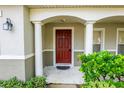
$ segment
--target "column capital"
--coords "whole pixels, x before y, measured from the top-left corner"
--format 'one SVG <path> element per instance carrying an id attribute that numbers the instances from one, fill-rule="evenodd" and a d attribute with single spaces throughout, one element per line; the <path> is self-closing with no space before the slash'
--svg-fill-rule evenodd
<path id="1" fill-rule="evenodd" d="M 85 25 L 88 24 L 93 24 L 97 21 L 93 20 L 86 20 Z"/>
<path id="2" fill-rule="evenodd" d="M 32 21 L 33 24 L 38 24 L 42 25 L 44 24 L 40 21 Z"/>

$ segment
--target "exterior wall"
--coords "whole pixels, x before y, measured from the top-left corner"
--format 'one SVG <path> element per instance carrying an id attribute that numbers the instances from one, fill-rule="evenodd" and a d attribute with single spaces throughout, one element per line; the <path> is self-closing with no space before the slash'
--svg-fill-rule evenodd
<path id="1" fill-rule="evenodd" d="M 24 32 L 23 27 L 24 29 L 23 18 L 23 6 L 19 6 L 19 5 L 17 6 L 0 6 L 0 8 L 2 11 L 2 16 L 0 18 L 0 79 L 9 79 L 15 76 L 19 79 L 23 80 L 24 82 L 25 80 L 25 62 L 24 58 L 25 60 L 24 51 Z M 10 18 L 11 19 L 14 26 L 12 31 L 5 31 L 2 29 L 3 25 L 3 23 L 7 22 L 6 21 L 6 18 Z"/>
<path id="2" fill-rule="evenodd" d="M 46 66 L 53 66 L 53 51 L 46 51 L 44 52 L 43 53 L 43 64 L 44 68 Z"/>
<path id="3" fill-rule="evenodd" d="M 33 77 L 35 76 L 35 60 L 34 56 L 32 57 L 31 57 L 25 60 L 25 79 L 28 80 Z"/>
<path id="4" fill-rule="evenodd" d="M 13 55 L 19 56 L 23 56 L 24 54 L 24 41 L 23 34 L 24 36 L 23 27 L 23 12 L 22 8 L 24 7 L 20 6 L 0 6 L 0 8 L 2 11 L 2 17 L 0 17 L 0 55 L 9 56 L 15 56 Z M 5 31 L 2 29 L 3 25 L 3 23 L 7 22 L 6 21 L 6 18 L 10 18 L 11 19 L 14 26 L 13 31 Z"/>
<path id="5" fill-rule="evenodd" d="M 28 55 L 30 55 L 30 57 L 26 59 L 25 60 L 25 76 L 26 80 L 27 80 L 34 76 L 35 72 L 35 65 L 34 61 L 35 63 L 34 54 L 34 30 L 33 25 L 30 20 L 30 19 L 29 15 L 30 16 L 29 12 L 30 14 L 29 7 L 28 9 L 25 5 L 23 8 L 23 11 L 24 15 L 23 13 L 24 17 L 23 15 L 24 23 L 24 51 L 25 49 L 24 53 L 25 51 L 25 56 Z"/>
<path id="6" fill-rule="evenodd" d="M 94 27 L 97 28 L 105 28 L 105 50 L 112 50 L 116 51 L 116 44 L 117 32 L 117 28 L 124 28 L 124 23 L 98 23 L 100 24 L 95 24 Z"/>
<path id="7" fill-rule="evenodd" d="M 24 81 L 30 79 L 33 75 L 34 77 L 34 59 L 33 55 L 34 51 L 34 46 L 33 27 L 30 21 L 29 16 L 29 9 L 25 6 L 21 6 L 17 5 L 19 6 L 0 6 L 0 8 L 2 11 L 2 15 L 0 18 L 0 75 L 0 79 L 10 79 L 10 78 L 15 76 L 19 79 Z M 6 18 L 10 18 L 11 19 L 14 26 L 13 30 L 11 31 L 6 31 L 2 30 L 3 23 L 7 22 L 6 21 Z"/>
<path id="8" fill-rule="evenodd" d="M 49 23 L 43 26 L 43 51 L 44 49 L 43 56 L 44 66 L 48 66 L 51 65 L 49 66 L 53 65 L 53 49 L 54 51 L 53 46 L 53 28 L 56 27 L 74 27 L 74 59 L 76 63 L 74 64 L 76 65 L 80 64 L 77 60 L 77 55 L 79 55 L 75 52 L 79 50 L 84 50 L 84 25 L 79 23 L 61 23 L 63 24 L 59 23 Z"/>
<path id="9" fill-rule="evenodd" d="M 5 59 L 7 60 L 4 59 L 2 60 L 0 60 L 0 80 L 5 80 L 15 77 L 15 76 L 19 79 L 25 81 L 25 67 L 24 69 L 25 61 L 24 60 L 18 59 L 14 60 L 16 59 Z"/>
<path id="10" fill-rule="evenodd" d="M 24 43 L 25 55 L 31 54 L 34 53 L 34 33 L 33 28 L 34 30 L 33 25 L 30 20 L 30 16 L 29 18 L 30 14 L 28 13 L 30 13 L 29 9 L 25 6 L 23 9 L 24 13 Z"/>
<path id="11" fill-rule="evenodd" d="M 74 55 L 74 66 L 81 66 L 81 63 L 78 57 L 78 55 L 79 55 L 84 52 L 75 52 Z"/>

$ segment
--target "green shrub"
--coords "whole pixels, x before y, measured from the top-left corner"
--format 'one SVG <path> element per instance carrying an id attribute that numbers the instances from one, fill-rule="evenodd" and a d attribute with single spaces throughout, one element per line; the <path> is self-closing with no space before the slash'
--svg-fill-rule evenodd
<path id="1" fill-rule="evenodd" d="M 17 78 L 15 77 L 13 78 L 12 78 L 9 80 L 2 81 L 4 80 L 0 81 L 1 82 L 0 85 L 1 87 L 8 88 L 14 87 L 15 88 L 19 88 L 23 87 L 24 83 L 21 81 L 17 80 Z"/>
<path id="2" fill-rule="evenodd" d="M 36 78 L 31 78 L 31 80 L 26 82 L 26 87 L 29 88 L 41 88 L 46 87 L 46 78 L 42 77 L 34 77 Z"/>
<path id="3" fill-rule="evenodd" d="M 124 88 L 124 82 L 113 82 L 113 83 L 116 87 L 117 88 Z"/>
<path id="4" fill-rule="evenodd" d="M 112 82 L 106 81 L 93 81 L 95 82 L 89 81 L 91 82 L 88 82 L 84 85 L 81 86 L 84 88 L 116 88 L 116 87 Z"/>
<path id="5" fill-rule="evenodd" d="M 117 82 L 110 80 L 105 80 L 101 81 L 93 81 L 87 82 L 84 84 L 80 86 L 83 88 L 124 88 L 124 82 Z"/>
<path id="6" fill-rule="evenodd" d="M 15 77 L 13 78 L 12 78 L 8 80 L 0 80 L 0 87 L 9 88 L 45 88 L 46 86 L 46 81 L 45 77 L 37 77 L 31 78 L 31 80 L 24 82 L 23 82 L 19 80 Z"/>
<path id="7" fill-rule="evenodd" d="M 100 51 L 102 52 L 97 52 L 96 54 L 96 52 L 92 54 L 87 55 L 83 54 L 82 54 L 79 56 L 82 63 L 81 66 L 80 71 L 85 73 L 84 76 L 85 81 L 87 82 L 94 81 L 109 80 L 116 80 L 114 79 L 118 78 L 118 81 L 122 81 L 121 78 L 122 77 L 124 76 L 124 56 L 120 55 L 116 55 L 112 54 L 107 51 Z"/>

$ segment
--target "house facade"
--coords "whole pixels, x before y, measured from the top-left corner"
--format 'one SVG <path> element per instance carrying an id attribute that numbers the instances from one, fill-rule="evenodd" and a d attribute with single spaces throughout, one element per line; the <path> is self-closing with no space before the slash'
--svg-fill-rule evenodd
<path id="1" fill-rule="evenodd" d="M 77 56 L 82 53 L 91 54 L 89 53 L 97 52 L 103 50 L 107 50 L 115 54 L 124 54 L 124 6 L 80 6 L 76 5 L 74 6 L 60 5 L 56 6 L 52 5 L 38 5 L 32 6 L 34 5 L 24 6 L 19 5 L 17 6 L 2 6 L 1 4 L 0 9 L 0 79 L 8 79 L 15 76 L 21 80 L 25 81 L 29 79 L 34 76 L 40 76 L 44 75 L 44 68 L 48 66 L 56 67 L 57 66 L 69 66 L 72 68 L 80 65 L 80 63 Z M 10 18 L 13 25 L 12 31 L 3 30 L 3 25 L 6 21 L 6 18 Z"/>

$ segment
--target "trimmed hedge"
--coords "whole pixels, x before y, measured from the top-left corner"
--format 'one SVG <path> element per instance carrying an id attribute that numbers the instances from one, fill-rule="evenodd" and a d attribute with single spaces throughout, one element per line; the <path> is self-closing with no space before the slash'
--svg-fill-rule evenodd
<path id="1" fill-rule="evenodd" d="M 46 86 L 46 78 L 44 77 L 35 77 L 30 79 L 29 81 L 23 82 L 19 80 L 15 77 L 13 78 L 12 78 L 8 80 L 0 80 L 0 87 L 7 88 L 45 88 Z"/>

